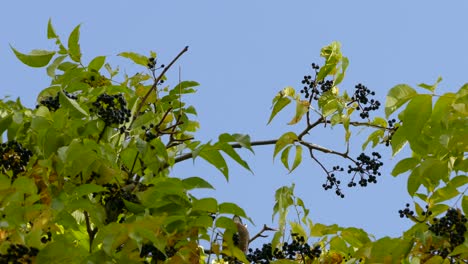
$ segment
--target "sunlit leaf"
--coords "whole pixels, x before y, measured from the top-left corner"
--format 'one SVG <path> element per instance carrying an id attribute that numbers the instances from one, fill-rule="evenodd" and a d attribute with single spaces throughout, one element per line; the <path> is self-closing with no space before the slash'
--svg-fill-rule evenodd
<path id="1" fill-rule="evenodd" d="M 73 61 L 77 62 L 81 62 L 81 56 L 82 56 L 80 47 L 79 43 L 80 33 L 80 26 L 82 25 L 78 25 L 71 33 L 68 40 L 68 49 L 70 57 Z"/>
<path id="2" fill-rule="evenodd" d="M 273 158 L 284 148 L 288 145 L 291 144 L 297 140 L 299 140 L 298 139 L 297 135 L 293 132 L 287 132 L 281 136 L 277 141 L 275 145 L 274 153 Z"/>
<path id="3" fill-rule="evenodd" d="M 141 65 L 147 67 L 149 60 L 146 56 L 133 52 L 122 52 L 117 55 L 119 56 L 130 59 L 131 60 L 135 63 L 139 65 Z"/>
<path id="4" fill-rule="evenodd" d="M 395 111 L 409 100 L 415 95 L 416 95 L 416 91 L 408 85 L 404 84 L 399 84 L 390 89 L 388 93 L 386 98 L 385 109 L 386 118 L 387 118 Z"/>
<path id="5" fill-rule="evenodd" d="M 47 65 L 55 54 L 55 52 L 53 51 L 39 50 L 34 50 L 29 54 L 25 54 L 21 53 L 15 49 L 10 45 L 10 46 L 14 53 L 17 58 L 23 63 L 31 67 L 43 67 Z"/>

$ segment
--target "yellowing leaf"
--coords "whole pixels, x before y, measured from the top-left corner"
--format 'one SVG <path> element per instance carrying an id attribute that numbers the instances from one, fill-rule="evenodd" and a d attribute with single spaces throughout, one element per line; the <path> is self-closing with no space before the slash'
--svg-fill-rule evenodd
<path id="1" fill-rule="evenodd" d="M 310 105 L 311 104 L 307 101 L 309 100 L 301 100 L 297 99 L 296 102 L 296 112 L 294 118 L 287 124 L 290 125 L 297 124 L 302 118 L 304 114 L 308 112 Z"/>

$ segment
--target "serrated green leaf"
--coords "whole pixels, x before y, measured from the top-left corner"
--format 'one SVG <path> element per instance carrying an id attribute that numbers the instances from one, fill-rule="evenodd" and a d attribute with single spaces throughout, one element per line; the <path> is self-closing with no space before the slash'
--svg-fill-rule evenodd
<path id="1" fill-rule="evenodd" d="M 146 56 L 133 52 L 123 52 L 118 54 L 118 56 L 119 56 L 130 59 L 131 60 L 135 63 L 139 65 L 141 65 L 147 67 L 149 60 Z"/>
<path id="2" fill-rule="evenodd" d="M 275 145 L 274 153 L 273 158 L 284 148 L 288 145 L 293 143 L 298 140 L 298 139 L 297 135 L 293 132 L 287 132 L 281 136 L 277 141 Z"/>
<path id="3" fill-rule="evenodd" d="M 52 51 L 40 50 L 34 50 L 29 54 L 25 54 L 21 53 L 15 49 L 10 45 L 10 47 L 13 51 L 16 57 L 23 63 L 31 67 L 43 67 L 47 65 L 55 54 L 56 52 Z"/>
<path id="4" fill-rule="evenodd" d="M 386 118 L 387 118 L 395 111 L 409 100 L 415 95 L 417 94 L 415 90 L 408 85 L 404 84 L 399 84 L 390 89 L 388 93 L 386 98 L 385 109 Z"/>
<path id="5" fill-rule="evenodd" d="M 223 228 L 227 230 L 230 230 L 234 232 L 237 232 L 237 227 L 235 223 L 234 223 L 232 219 L 224 216 L 221 216 L 216 219 L 215 226 L 219 228 Z"/>
<path id="6" fill-rule="evenodd" d="M 81 56 L 82 56 L 80 47 L 79 43 L 80 33 L 80 26 L 82 25 L 77 25 L 71 33 L 68 40 L 68 51 L 71 59 L 76 62 L 80 63 L 81 61 Z"/>
<path id="7" fill-rule="evenodd" d="M 395 166 L 391 173 L 392 176 L 397 176 L 409 170 L 411 170 L 416 167 L 416 165 L 420 162 L 418 159 L 414 158 L 406 158 L 401 160 L 395 165 Z"/>
<path id="8" fill-rule="evenodd" d="M 106 56 L 97 56 L 89 63 L 88 68 L 88 69 L 96 71 L 96 72 L 100 70 L 104 64 L 106 59 Z"/>

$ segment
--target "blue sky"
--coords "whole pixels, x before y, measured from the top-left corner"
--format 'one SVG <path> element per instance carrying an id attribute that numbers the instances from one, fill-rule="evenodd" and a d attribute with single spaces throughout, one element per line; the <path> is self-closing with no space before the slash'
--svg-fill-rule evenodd
<path id="1" fill-rule="evenodd" d="M 439 91 L 454 91 L 467 81 L 466 72 L 468 37 L 466 33 L 467 1 L 314 1 L 92 1 L 84 0 L 67 4 L 63 1 L 5 1 L 0 8 L 0 96 L 20 97 L 27 106 L 34 107 L 37 93 L 49 84 L 45 70 L 29 68 L 17 61 L 9 47 L 9 43 L 24 53 L 36 48 L 49 49 L 55 45 L 46 39 L 46 23 L 50 17 L 64 41 L 75 26 L 81 22 L 81 44 L 85 62 L 98 55 L 109 55 L 111 63 L 120 64 L 130 76 L 141 69 L 114 56 L 123 51 L 133 51 L 147 54 L 151 50 L 157 51 L 160 63 L 167 63 L 187 44 L 190 48 L 177 65 L 181 67 L 182 79 L 199 81 L 199 92 L 185 99 L 197 108 L 201 128 L 195 137 L 206 142 L 225 132 L 249 133 L 253 140 L 273 139 L 288 131 L 301 131 L 301 127 L 287 127 L 288 115 L 281 115 L 266 127 L 272 99 L 279 90 L 289 85 L 299 90 L 302 76 L 310 73 L 310 63 L 320 63 L 320 48 L 335 40 L 342 42 L 342 52 L 351 60 L 347 75 L 340 89 L 352 91 L 355 84 L 362 83 L 377 92 L 377 98 L 383 103 L 388 89 L 399 83 L 407 83 L 413 86 L 421 82 L 432 83 L 440 76 L 444 78 Z M 344 189 L 347 198 L 340 199 L 330 191 L 324 191 L 321 186 L 325 178 L 319 167 L 305 155 L 302 166 L 289 175 L 278 160 L 272 161 L 273 145 L 255 148 L 255 155 L 242 151 L 253 169 L 254 175 L 234 164 L 231 170 L 231 179 L 227 184 L 222 175 L 201 160 L 183 162 L 171 175 L 180 177 L 197 176 L 204 177 L 216 186 L 216 191 L 196 192 L 200 196 L 214 195 L 221 200 L 239 203 L 254 220 L 257 226 L 250 225 L 251 233 L 255 233 L 265 224 L 272 225 L 271 218 L 274 190 L 284 185 L 296 184 L 296 194 L 304 200 L 311 211 L 310 216 L 314 222 L 360 227 L 377 236 L 398 236 L 410 225 L 409 221 L 400 219 L 397 211 L 411 200 L 407 193 L 405 176 L 395 179 L 389 175 L 393 165 L 408 152 L 390 160 L 389 155 L 385 155 L 383 175 L 377 184 L 366 188 Z M 342 135 L 338 126 L 331 133 L 329 129 L 311 132 L 310 142 L 343 150 Z M 337 158 L 321 155 L 329 166 L 348 164 Z M 177 82 L 177 66 L 169 75 L 171 85 Z M 355 157 L 360 153 L 360 142 L 351 145 Z M 359 140 L 369 132 L 362 132 Z"/>

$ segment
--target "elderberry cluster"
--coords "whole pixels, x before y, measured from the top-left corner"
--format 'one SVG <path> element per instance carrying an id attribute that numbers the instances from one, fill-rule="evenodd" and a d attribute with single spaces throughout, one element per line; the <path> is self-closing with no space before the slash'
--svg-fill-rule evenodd
<path id="1" fill-rule="evenodd" d="M 408 218 L 414 215 L 414 211 L 410 210 L 410 205 L 411 204 L 407 203 L 405 209 L 401 210 L 398 211 L 400 218 L 404 218 L 404 217 Z"/>
<path id="2" fill-rule="evenodd" d="M 0 254 L 0 263 L 18 264 L 29 263 L 33 263 L 32 257 L 36 257 L 39 251 L 37 248 L 31 247 L 30 248 L 24 245 L 20 244 L 11 244 L 7 250 L 7 254 Z"/>
<path id="3" fill-rule="evenodd" d="M 32 155 L 31 151 L 25 148 L 19 143 L 14 140 L 8 142 L 0 144 L 0 167 L 7 171 L 10 170 L 13 172 L 14 177 L 20 173 L 25 171 L 27 163 L 28 163 Z"/>
<path id="4" fill-rule="evenodd" d="M 107 126 L 118 125 L 122 124 L 125 122 L 129 122 L 129 118 L 132 112 L 127 108 L 127 103 L 123 95 L 124 94 L 111 95 L 104 93 L 99 95 L 96 101 L 92 103 L 93 108 L 90 109 L 91 112 L 95 112 L 105 123 Z"/>
<path id="5" fill-rule="evenodd" d="M 328 190 L 333 188 L 334 186 L 336 195 L 342 198 L 344 198 L 344 194 L 342 192 L 340 188 L 341 181 L 336 179 L 336 177 L 334 173 L 330 173 L 331 172 L 338 171 L 342 171 L 345 169 L 339 166 L 334 166 L 332 171 L 330 171 L 328 175 L 327 177 L 327 181 L 321 186 L 325 189 L 323 190 Z"/>
<path id="6" fill-rule="evenodd" d="M 445 213 L 447 214 L 439 219 L 434 217 L 433 224 L 429 226 L 429 230 L 433 232 L 437 236 L 443 237 L 447 239 L 451 246 L 450 251 L 457 246 L 463 244 L 465 241 L 465 234 L 467 230 L 466 225 L 467 220 L 466 216 L 462 214 L 458 209 L 451 208 Z"/>
<path id="7" fill-rule="evenodd" d="M 146 142 L 149 142 L 158 137 L 157 136 L 155 133 L 152 132 L 152 131 L 154 127 L 154 124 L 150 124 L 149 127 L 144 126 L 140 127 L 144 130 L 145 130 L 144 139 Z"/>
<path id="8" fill-rule="evenodd" d="M 135 203 L 140 203 L 136 195 L 123 190 L 116 184 L 104 184 L 103 186 L 108 190 L 103 193 L 104 197 L 103 199 L 106 216 L 106 223 L 115 222 L 118 218 L 120 214 L 124 212 L 125 206 L 124 200 Z"/>
<path id="9" fill-rule="evenodd" d="M 315 77 L 314 80 L 311 75 L 305 75 L 301 83 L 306 86 L 304 86 L 302 90 L 299 91 L 304 94 L 305 98 L 311 98 L 314 100 L 318 100 L 320 95 L 328 91 L 332 88 L 334 84 L 332 80 L 328 80 L 316 81 Z M 312 63 L 312 68 L 315 72 L 316 76 L 320 67 L 316 64 Z M 320 87 L 320 89 L 317 88 Z"/>
<path id="10" fill-rule="evenodd" d="M 36 108 L 39 108 L 41 105 L 46 107 L 50 110 L 48 111 L 55 111 L 60 108 L 59 95 L 59 93 L 58 93 L 54 96 L 50 96 L 40 100 L 38 105 L 36 105 Z M 64 92 L 64 93 L 67 97 L 71 99 L 76 100 L 77 98 L 76 96 L 65 91 Z"/>
<path id="11" fill-rule="evenodd" d="M 290 243 L 285 242 L 280 248 L 272 249 L 271 243 L 264 244 L 261 249 L 254 249 L 250 248 L 246 258 L 252 263 L 256 263 L 267 264 L 275 260 L 283 259 L 287 259 L 292 260 L 301 259 L 305 261 L 306 258 L 313 259 L 320 257 L 322 252 L 319 245 L 313 247 L 308 244 L 303 237 L 295 233 L 292 234 L 293 241 Z"/>
<path id="12" fill-rule="evenodd" d="M 355 164 L 356 166 L 349 165 L 347 172 L 349 174 L 354 173 L 352 180 L 348 183 L 348 187 L 353 187 L 357 185 L 354 181 L 355 175 L 358 174 L 360 175 L 360 179 L 357 183 L 362 187 L 366 187 L 368 183 L 377 183 L 376 177 L 382 175 L 379 171 L 380 167 L 383 166 L 383 162 L 380 161 L 381 155 L 377 152 L 372 152 L 372 158 L 363 153 L 359 155 Z M 365 177 L 367 174 L 367 178 Z"/>
<path id="13" fill-rule="evenodd" d="M 355 87 L 356 89 L 354 94 L 351 98 L 353 101 L 359 103 L 355 110 L 361 110 L 360 116 L 363 120 L 369 117 L 369 112 L 372 111 L 376 110 L 380 107 L 381 103 L 378 101 L 373 99 L 369 99 L 369 95 L 374 96 L 375 92 L 370 90 L 365 86 L 359 83 Z"/>

